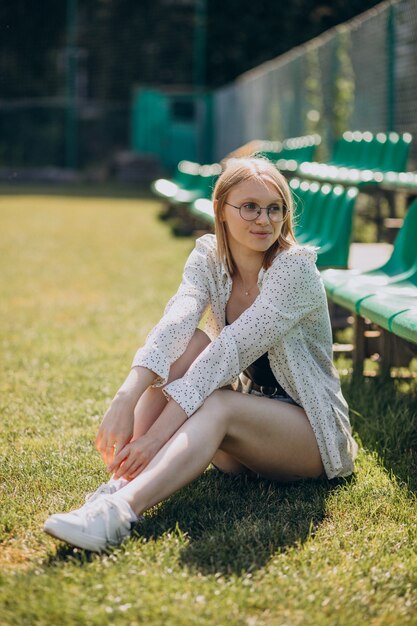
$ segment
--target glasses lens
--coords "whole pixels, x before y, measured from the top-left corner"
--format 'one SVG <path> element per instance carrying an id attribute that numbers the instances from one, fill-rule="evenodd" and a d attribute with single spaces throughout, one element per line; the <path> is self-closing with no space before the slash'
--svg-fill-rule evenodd
<path id="1" fill-rule="evenodd" d="M 260 214 L 262 210 L 258 204 L 252 202 L 243 204 L 240 208 L 240 213 L 242 218 L 248 221 L 252 221 L 256 219 Z M 286 207 L 278 205 L 272 205 L 268 207 L 268 211 L 269 219 L 273 222 L 279 222 L 284 220 L 286 216 L 287 212 Z"/>
<path id="2" fill-rule="evenodd" d="M 278 205 L 273 205 L 269 207 L 269 217 L 271 221 L 276 222 L 282 221 L 285 219 L 286 215 L 286 207 Z"/>
<path id="3" fill-rule="evenodd" d="M 250 202 L 251 203 L 246 203 L 241 206 L 240 209 L 240 213 L 242 218 L 248 221 L 250 221 L 255 220 L 258 216 L 260 212 L 260 208 L 258 204 Z"/>

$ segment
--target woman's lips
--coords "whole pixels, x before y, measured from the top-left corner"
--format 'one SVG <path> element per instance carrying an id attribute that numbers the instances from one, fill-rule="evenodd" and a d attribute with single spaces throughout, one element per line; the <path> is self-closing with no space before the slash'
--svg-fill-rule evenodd
<path id="1" fill-rule="evenodd" d="M 264 231 L 254 232 L 256 231 L 251 231 L 251 235 L 252 233 L 255 237 L 263 239 L 269 237 L 272 233 Z"/>

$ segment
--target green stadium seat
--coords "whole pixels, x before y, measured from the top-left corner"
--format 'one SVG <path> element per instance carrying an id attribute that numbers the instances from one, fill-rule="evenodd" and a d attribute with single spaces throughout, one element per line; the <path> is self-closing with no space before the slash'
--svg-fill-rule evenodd
<path id="1" fill-rule="evenodd" d="M 352 226 L 352 218 L 354 206 L 358 192 L 356 188 L 344 188 L 340 185 L 332 186 L 327 184 L 321 185 L 315 183 L 307 184 L 294 178 L 289 184 L 295 195 L 297 222 L 295 231 L 297 239 L 300 243 L 314 246 L 318 248 L 318 256 L 317 263 L 318 267 L 336 267 L 343 268 L 347 267 Z"/>
<path id="2" fill-rule="evenodd" d="M 391 329 L 394 334 L 406 340 L 417 344 L 417 307 L 398 314 L 392 319 L 391 325 Z"/>
<path id="3" fill-rule="evenodd" d="M 354 185 L 359 187 L 383 183 L 386 174 L 396 172 L 402 172 L 406 169 L 410 145 L 412 140 L 410 133 L 405 133 L 401 135 L 397 133 L 379 133 L 375 136 L 369 132 L 351 131 L 344 133 L 343 137 L 336 142 L 332 155 L 328 163 L 309 162 L 301 163 L 297 170 L 297 175 L 304 178 L 318 180 L 323 182 L 338 183 L 345 185 Z"/>
<path id="4" fill-rule="evenodd" d="M 346 132 L 335 144 L 333 154 L 329 160 L 329 164 L 339 167 L 350 167 L 354 166 L 360 161 L 361 143 L 364 141 L 362 133 L 356 131 L 354 132 Z"/>
<path id="5" fill-rule="evenodd" d="M 214 185 L 221 171 L 221 168 L 219 164 L 214 164 L 212 165 L 204 165 L 200 167 L 198 175 L 194 177 L 192 186 L 188 186 L 188 188 L 179 188 L 177 192 L 170 199 L 171 203 L 176 204 L 188 204 L 190 205 L 199 199 L 203 198 L 207 199 L 211 197 Z"/>
<path id="6" fill-rule="evenodd" d="M 152 183 L 151 187 L 153 192 L 160 197 L 168 199 L 173 197 L 182 189 L 186 190 L 195 186 L 195 182 L 200 172 L 200 164 L 187 161 L 181 161 L 178 165 L 175 173 L 173 179 L 158 179 Z"/>
<path id="7" fill-rule="evenodd" d="M 380 169 L 383 172 L 387 172 L 391 171 L 398 172 L 405 171 L 407 167 L 408 157 L 411 140 L 411 136 L 408 132 L 402 135 L 392 132 L 387 135 L 385 149 L 382 149 L 381 162 L 376 169 Z"/>
<path id="8" fill-rule="evenodd" d="M 360 272 L 356 270 L 337 271 L 333 270 L 328 270 L 321 272 L 326 291 L 331 300 L 343 307 L 354 312 L 359 312 L 359 308 L 362 301 L 385 286 L 408 280 L 415 274 L 417 267 L 417 248 L 416 244 L 417 222 L 417 199 L 409 208 L 402 227 L 397 236 L 391 256 L 385 264 L 374 270 L 366 272 Z"/>
<path id="9" fill-rule="evenodd" d="M 308 135 L 300 137 L 290 138 L 282 142 L 272 142 L 264 141 L 258 150 L 258 154 L 264 156 L 275 163 L 280 171 L 284 173 L 293 173 L 302 162 L 311 161 L 314 157 L 317 147 L 321 142 L 321 137 L 317 134 L 313 135 Z"/>
<path id="10" fill-rule="evenodd" d="M 362 299 L 358 306 L 358 313 L 384 329 L 392 332 L 392 324 L 396 316 L 417 307 L 417 268 L 415 274 L 406 280 L 380 288 L 374 295 L 370 295 Z"/>
<path id="11" fill-rule="evenodd" d="M 417 196 L 417 172 L 399 172 L 389 171 L 384 174 L 382 183 L 380 184 L 381 188 L 393 191 L 399 191 L 404 193 L 404 195 L 410 195 Z"/>
<path id="12" fill-rule="evenodd" d="M 323 191 L 319 183 L 305 181 L 301 182 L 297 179 L 290 180 L 290 187 L 293 192 L 295 208 L 295 235 L 300 243 L 316 238 L 318 230 L 320 226 L 320 217 L 324 205 L 328 199 L 328 194 L 331 186 L 327 186 L 328 189 Z"/>
<path id="13" fill-rule="evenodd" d="M 190 205 L 190 209 L 191 213 L 200 218 L 209 225 L 212 226 L 214 225 L 214 211 L 213 204 L 211 199 L 205 198 L 198 198 Z"/>
<path id="14" fill-rule="evenodd" d="M 317 266 L 322 267 L 346 268 L 348 265 L 348 261 L 352 229 L 353 213 L 356 200 L 358 193 L 357 189 L 351 187 L 343 188 L 340 186 L 335 186 L 331 192 L 329 209 L 326 216 L 320 233 L 320 237 L 314 245 L 319 245 L 318 260 Z"/>

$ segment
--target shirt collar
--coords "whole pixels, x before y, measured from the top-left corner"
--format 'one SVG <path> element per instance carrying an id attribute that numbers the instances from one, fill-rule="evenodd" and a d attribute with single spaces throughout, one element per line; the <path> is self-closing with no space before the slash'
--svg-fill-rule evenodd
<path id="1" fill-rule="evenodd" d="M 231 277 L 228 271 L 226 266 L 223 261 L 221 261 L 220 266 L 223 280 L 231 280 Z M 266 271 L 262 266 L 261 268 L 258 275 L 258 286 L 261 286 L 265 272 Z"/>

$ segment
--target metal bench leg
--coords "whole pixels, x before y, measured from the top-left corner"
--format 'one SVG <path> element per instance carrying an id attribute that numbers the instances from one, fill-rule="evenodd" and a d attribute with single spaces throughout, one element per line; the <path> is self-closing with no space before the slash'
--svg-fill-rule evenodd
<path id="1" fill-rule="evenodd" d="M 381 345 L 382 349 L 381 351 L 380 372 L 381 376 L 385 378 L 389 378 L 391 371 L 391 367 L 393 363 L 394 351 L 394 337 L 391 332 L 381 329 Z"/>
<path id="2" fill-rule="evenodd" d="M 353 376 L 358 376 L 356 375 L 362 376 L 365 356 L 365 339 L 364 335 L 365 329 L 365 319 L 355 314 L 354 317 L 354 339 L 353 362 Z"/>

